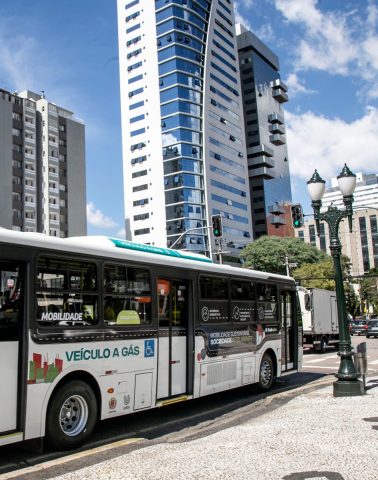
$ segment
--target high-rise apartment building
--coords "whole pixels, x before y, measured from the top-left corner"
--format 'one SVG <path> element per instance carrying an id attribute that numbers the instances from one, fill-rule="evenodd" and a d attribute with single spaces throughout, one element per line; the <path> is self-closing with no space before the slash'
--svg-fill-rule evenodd
<path id="1" fill-rule="evenodd" d="M 280 231 L 283 236 L 289 228 L 284 204 L 290 204 L 292 200 L 288 156 L 286 143 L 283 104 L 288 101 L 287 88 L 280 78 L 278 57 L 261 41 L 252 33 L 239 25 L 237 37 L 243 98 L 250 191 L 254 238 Z"/>
<path id="2" fill-rule="evenodd" d="M 0 89 L 0 226 L 15 230 L 39 232 L 54 236 L 66 237 L 76 235 L 86 235 L 86 206 L 84 125 L 67 110 L 47 101 L 44 96 L 28 91 L 13 93 Z"/>
<path id="3" fill-rule="evenodd" d="M 365 174 L 359 171 L 356 175 L 356 187 L 354 193 L 354 198 L 353 209 L 367 208 L 369 207 L 378 208 L 378 174 Z M 322 210 L 325 210 L 332 204 L 337 207 L 343 207 L 343 199 L 342 194 L 338 186 L 337 178 L 331 178 L 331 188 L 326 189 L 322 202 Z"/>
<path id="4" fill-rule="evenodd" d="M 177 247 L 212 255 L 214 246 L 209 230 L 212 215 L 221 213 L 223 219 L 224 247 L 235 257 L 252 238 L 249 185 L 237 43 L 234 22 L 233 2 L 229 0 L 184 0 L 177 2 L 162 0 L 118 0 L 118 22 L 125 202 L 127 239 L 162 246 L 171 245 L 187 232 L 177 243 Z"/>
<path id="5" fill-rule="evenodd" d="M 363 275 L 373 268 L 378 268 L 378 212 L 377 208 L 370 208 L 366 209 L 358 209 L 353 212 L 353 218 L 352 233 L 350 233 L 347 219 L 343 219 L 340 224 L 339 231 L 339 236 L 342 247 L 342 254 L 347 256 L 351 262 L 351 274 L 354 276 Z M 307 243 L 309 243 L 330 254 L 329 235 L 329 228 L 327 223 L 323 222 L 320 223 L 320 235 L 317 236 L 315 220 L 308 220 L 302 228 L 296 229 L 296 236 Z"/>

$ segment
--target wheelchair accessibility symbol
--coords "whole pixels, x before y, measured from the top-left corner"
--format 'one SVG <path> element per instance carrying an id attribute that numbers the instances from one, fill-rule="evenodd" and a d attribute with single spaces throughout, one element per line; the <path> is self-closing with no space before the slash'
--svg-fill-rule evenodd
<path id="1" fill-rule="evenodd" d="M 145 340 L 144 343 L 144 357 L 154 357 L 154 340 Z"/>

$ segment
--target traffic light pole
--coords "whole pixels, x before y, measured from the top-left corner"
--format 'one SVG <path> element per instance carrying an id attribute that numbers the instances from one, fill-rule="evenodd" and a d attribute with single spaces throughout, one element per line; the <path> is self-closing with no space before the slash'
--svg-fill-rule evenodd
<path id="1" fill-rule="evenodd" d="M 170 247 L 167 248 L 171 249 L 187 234 L 193 231 L 200 230 L 208 229 L 212 228 L 211 226 L 208 226 L 204 227 L 195 227 L 187 230 L 180 235 Z"/>
<path id="2" fill-rule="evenodd" d="M 217 251 L 216 249 L 215 255 L 218 255 L 219 257 L 219 263 L 222 264 L 223 264 L 223 261 L 222 254 L 227 252 L 223 252 L 222 247 L 222 237 L 215 239 L 215 244 L 217 247 Z"/>
<path id="3" fill-rule="evenodd" d="M 202 230 L 212 229 L 214 227 L 210 226 L 206 226 L 208 227 L 197 227 L 189 229 L 182 233 L 169 248 L 169 249 L 173 249 L 174 246 L 187 234 L 193 231 Z M 215 245 L 217 246 L 217 250 L 214 254 L 219 256 L 219 263 L 223 265 L 223 261 L 222 254 L 227 253 L 229 253 L 222 250 L 222 237 L 220 237 L 215 239 Z"/>

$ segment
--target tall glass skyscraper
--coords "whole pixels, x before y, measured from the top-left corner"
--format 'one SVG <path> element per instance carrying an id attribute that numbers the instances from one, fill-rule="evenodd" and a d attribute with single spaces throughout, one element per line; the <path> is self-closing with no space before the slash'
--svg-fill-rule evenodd
<path id="1" fill-rule="evenodd" d="M 238 43 L 244 110 L 251 202 L 252 200 L 251 212 L 253 220 L 253 230 L 255 238 L 273 231 L 272 226 L 279 227 L 285 224 L 285 204 L 290 203 L 292 199 L 288 155 L 286 143 L 284 115 L 282 105 L 288 101 L 287 88 L 280 78 L 278 57 L 259 39 L 251 32 L 246 30 L 242 26 L 238 26 Z"/>
<path id="2" fill-rule="evenodd" d="M 232 0 L 118 0 L 119 53 L 126 223 L 126 237 L 135 241 L 162 246 L 171 245 L 178 240 L 177 247 L 210 255 L 215 252 L 210 230 L 211 216 L 220 213 L 223 218 L 224 246 L 235 258 L 252 236 L 247 159 L 237 45 Z"/>

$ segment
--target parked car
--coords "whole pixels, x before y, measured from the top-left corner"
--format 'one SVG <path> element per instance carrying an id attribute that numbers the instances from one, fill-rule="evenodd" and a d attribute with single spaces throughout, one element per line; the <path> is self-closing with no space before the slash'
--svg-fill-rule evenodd
<path id="1" fill-rule="evenodd" d="M 350 335 L 355 335 L 353 334 L 360 335 L 365 335 L 367 328 L 367 323 L 368 323 L 366 319 L 355 319 L 350 322 L 349 327 Z"/>
<path id="2" fill-rule="evenodd" d="M 369 320 L 367 325 L 366 334 L 366 338 L 374 337 L 378 337 L 378 318 L 374 318 L 370 320 Z"/>

